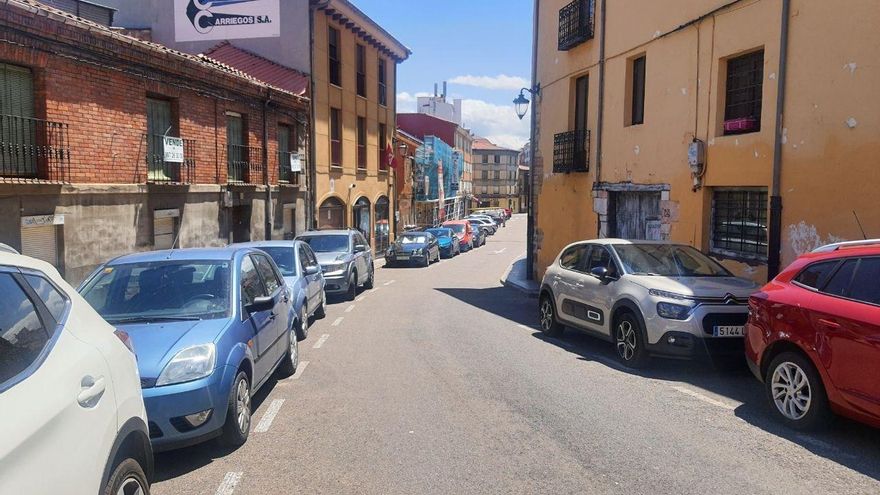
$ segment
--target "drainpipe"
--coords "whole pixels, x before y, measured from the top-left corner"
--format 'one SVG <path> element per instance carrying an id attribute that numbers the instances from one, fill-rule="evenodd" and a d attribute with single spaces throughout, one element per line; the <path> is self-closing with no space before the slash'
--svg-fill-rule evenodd
<path id="1" fill-rule="evenodd" d="M 536 227 L 535 208 L 535 196 L 534 192 L 536 171 L 535 162 L 536 148 L 538 144 L 536 140 L 536 119 L 539 94 L 533 93 L 533 100 L 530 111 L 530 136 L 528 196 L 527 227 L 526 280 L 535 280 L 535 231 Z M 531 89 L 537 88 L 537 67 L 540 0 L 535 0 L 533 19 L 533 35 Z"/>
<path id="2" fill-rule="evenodd" d="M 329 4 L 329 0 L 311 4 L 309 8 L 309 65 L 310 69 L 309 108 L 310 115 L 309 136 L 309 168 L 307 176 L 306 215 L 306 230 L 313 230 L 317 228 L 316 221 L 318 205 L 316 204 L 317 184 L 316 141 L 316 113 L 315 102 L 316 84 L 314 73 L 314 58 L 315 26 L 314 17 L 320 8 Z"/>
<path id="3" fill-rule="evenodd" d="M 601 183 L 601 174 L 603 153 L 602 152 L 604 119 L 605 72 L 606 21 L 606 0 L 602 0 L 600 10 L 600 26 L 601 34 L 599 42 L 599 85 L 596 138 L 596 167 L 594 187 Z M 597 237 L 601 237 L 601 222 L 597 214 Z"/>
<path id="4" fill-rule="evenodd" d="M 268 110 L 271 100 L 271 89 L 266 89 L 266 97 L 263 103 L 262 112 L 262 142 L 263 140 L 262 155 L 264 184 L 266 188 L 266 198 L 264 210 L 265 220 L 265 231 L 264 236 L 265 240 L 271 240 L 272 226 L 272 210 L 272 187 L 270 183 L 268 152 Z"/>
<path id="5" fill-rule="evenodd" d="M 782 144 L 784 121 L 785 89 L 787 70 L 787 60 L 789 36 L 790 12 L 790 0 L 782 0 L 782 9 L 779 64 L 777 83 L 776 121 L 770 204 L 768 246 L 768 278 L 772 279 L 779 273 L 781 265 L 782 198 L 781 193 Z"/>

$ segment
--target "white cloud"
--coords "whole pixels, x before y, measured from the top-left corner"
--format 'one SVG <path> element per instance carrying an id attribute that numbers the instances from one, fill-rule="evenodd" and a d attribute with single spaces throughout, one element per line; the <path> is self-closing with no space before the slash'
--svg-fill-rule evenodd
<path id="1" fill-rule="evenodd" d="M 496 76 L 478 76 L 466 75 L 454 77 L 448 81 L 452 84 L 456 84 L 477 87 L 492 90 L 509 90 L 516 91 L 524 87 L 530 87 L 529 81 L 521 77 L 501 74 Z"/>
<path id="2" fill-rule="evenodd" d="M 465 99 L 462 103 L 462 115 L 463 125 L 471 129 L 476 135 L 484 137 L 500 146 L 513 149 L 519 149 L 528 141 L 530 131 L 528 118 L 521 120 L 516 116 L 513 105 L 497 105 L 480 100 L 472 99 Z"/>
<path id="3" fill-rule="evenodd" d="M 406 92 L 401 92 L 397 94 L 396 102 L 397 100 L 397 113 L 412 113 L 416 112 L 417 97 L 422 97 L 431 96 L 431 94 L 426 92 L 418 92 L 414 94 Z"/>

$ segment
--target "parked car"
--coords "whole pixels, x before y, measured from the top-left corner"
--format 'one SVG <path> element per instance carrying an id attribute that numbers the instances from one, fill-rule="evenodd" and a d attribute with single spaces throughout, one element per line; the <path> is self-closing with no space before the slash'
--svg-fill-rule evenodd
<path id="1" fill-rule="evenodd" d="M 424 230 L 436 237 L 440 252 L 441 257 L 451 258 L 461 253 L 460 244 L 458 238 L 452 230 L 452 229 L 440 227 L 442 228 L 432 228 Z"/>
<path id="2" fill-rule="evenodd" d="M 214 248 L 148 252 L 119 257 L 98 268 L 81 286 L 80 292 L 105 320 L 128 334 L 134 345 L 149 425 L 149 434 L 154 450 L 162 451 L 194 444 L 219 436 L 225 445 L 238 446 L 247 441 L 251 419 L 251 396 L 265 384 L 277 368 L 285 377 L 295 373 L 299 358 L 295 327 L 301 323 L 293 310 L 290 292 L 275 264 L 266 253 L 252 248 Z"/>
<path id="3" fill-rule="evenodd" d="M 476 248 L 485 245 L 486 239 L 488 235 L 488 229 L 484 228 L 480 223 L 474 221 L 468 220 L 471 225 L 473 233 L 474 238 L 473 243 L 474 248 Z"/>
<path id="4" fill-rule="evenodd" d="M 482 215 L 471 215 L 466 219 L 470 222 L 479 224 L 481 230 L 485 232 L 487 236 L 495 234 L 498 228 L 498 226 L 492 218 L 490 217 Z"/>
<path id="5" fill-rule="evenodd" d="M 402 264 L 410 264 L 415 262 L 424 267 L 428 266 L 433 262 L 441 260 L 441 252 L 437 238 L 429 232 L 417 232 L 405 233 L 398 237 L 394 243 L 389 247 L 386 253 L 386 264 L 390 266 Z"/>
<path id="6" fill-rule="evenodd" d="M 248 247 L 258 249 L 268 254 L 278 267 L 291 294 L 295 314 L 299 315 L 300 325 L 297 326 L 297 336 L 299 340 L 307 339 L 310 317 L 322 318 L 325 316 L 326 296 L 324 291 L 325 283 L 321 267 L 315 255 L 307 243 L 295 240 L 292 241 L 262 241 L 232 245 L 236 247 Z"/>
<path id="7" fill-rule="evenodd" d="M 3 417 L 0 426 L 0 494 L 42 493 L 148 493 L 153 469 L 153 454 L 149 439 L 146 410 L 141 395 L 136 363 L 129 337 L 106 322 L 65 282 L 55 268 L 47 263 L 28 257 L 0 251 L 0 409 Z"/>
<path id="8" fill-rule="evenodd" d="M 742 356 L 744 328 L 748 313 L 747 298 L 757 287 L 753 282 L 735 277 L 721 265 L 690 246 L 659 242 L 604 239 L 575 243 L 565 247 L 546 272 L 541 285 L 539 304 L 542 331 L 550 335 L 560 335 L 565 326 L 581 329 L 615 343 L 618 359 L 626 366 L 636 368 L 646 364 L 648 356 L 692 357 L 707 350 L 712 357 Z"/>
<path id="9" fill-rule="evenodd" d="M 757 378 L 764 382 L 768 399 L 777 417 L 785 424 L 796 429 L 813 429 L 826 425 L 833 412 L 880 428 L 880 383 L 877 379 L 880 366 L 880 239 L 829 245 L 802 256 L 749 299 L 750 314 L 747 326 L 746 349 L 747 362 Z"/>
<path id="10" fill-rule="evenodd" d="M 460 248 L 462 252 L 473 250 L 473 230 L 470 223 L 466 220 L 454 220 L 445 222 L 440 226 L 452 229 L 459 238 Z"/>
<path id="11" fill-rule="evenodd" d="M 506 218 L 509 219 L 512 217 L 512 209 L 510 208 L 503 208 L 503 210 L 505 213 Z"/>
<path id="12" fill-rule="evenodd" d="M 308 244 L 316 255 L 322 269 L 324 278 L 326 282 L 325 291 L 328 295 L 344 295 L 346 300 L 350 301 L 355 299 L 358 287 L 362 286 L 366 289 L 372 289 L 374 285 L 374 270 L 373 255 L 368 243 L 360 231 L 354 229 L 340 230 L 313 231 L 302 234 L 297 239 Z"/>

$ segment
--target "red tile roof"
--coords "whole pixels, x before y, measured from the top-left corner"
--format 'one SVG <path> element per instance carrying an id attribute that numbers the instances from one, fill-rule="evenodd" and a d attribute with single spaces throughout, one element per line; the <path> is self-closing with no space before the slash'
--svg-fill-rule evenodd
<path id="1" fill-rule="evenodd" d="M 236 47 L 227 41 L 225 41 L 205 52 L 204 56 L 243 72 L 260 81 L 300 96 L 306 96 L 309 88 L 309 75 L 281 65 L 246 50 Z"/>
<path id="2" fill-rule="evenodd" d="M 496 145 L 487 139 L 482 137 L 475 137 L 472 148 L 475 150 L 490 150 L 513 151 L 517 151 L 506 148 L 501 147 Z"/>

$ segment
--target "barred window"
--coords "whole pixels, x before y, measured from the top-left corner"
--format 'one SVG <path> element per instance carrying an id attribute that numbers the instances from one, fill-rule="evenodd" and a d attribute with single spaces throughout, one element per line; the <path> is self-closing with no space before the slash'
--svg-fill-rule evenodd
<path id="1" fill-rule="evenodd" d="M 738 57 L 729 59 L 727 63 L 727 75 L 724 126 L 724 135 L 737 134 L 760 131 L 762 103 L 762 91 L 764 51 L 761 50 Z"/>
<path id="2" fill-rule="evenodd" d="M 717 189 L 713 193 L 711 252 L 725 256 L 740 257 L 754 259 L 766 259 L 768 250 L 767 229 L 768 203 L 768 193 L 766 188 L 749 188 L 747 189 Z"/>

